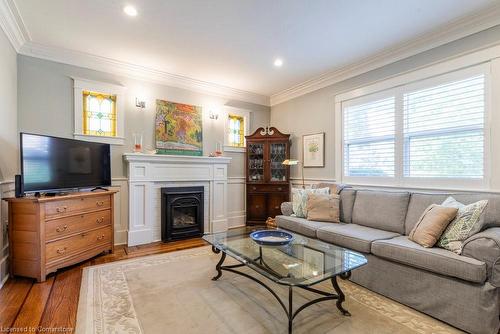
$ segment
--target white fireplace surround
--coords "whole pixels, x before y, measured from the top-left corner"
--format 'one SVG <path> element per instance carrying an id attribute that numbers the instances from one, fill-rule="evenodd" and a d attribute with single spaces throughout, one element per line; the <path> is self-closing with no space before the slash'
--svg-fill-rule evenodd
<path id="1" fill-rule="evenodd" d="M 161 188 L 165 187 L 204 186 L 204 233 L 210 233 L 226 231 L 228 227 L 227 166 L 232 159 L 228 157 L 208 157 L 186 156 L 163 155 L 132 153 L 123 154 L 123 158 L 128 164 L 129 208 L 128 244 L 131 246 L 149 243 L 161 240 Z"/>

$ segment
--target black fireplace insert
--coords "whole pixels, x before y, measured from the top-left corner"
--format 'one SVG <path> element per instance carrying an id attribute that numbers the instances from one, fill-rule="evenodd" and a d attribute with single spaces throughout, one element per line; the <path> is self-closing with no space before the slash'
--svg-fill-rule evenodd
<path id="1" fill-rule="evenodd" d="M 166 242 L 202 236 L 204 232 L 204 210 L 203 205 L 204 191 L 204 187 L 173 187 L 161 188 L 161 225 L 162 241 Z"/>

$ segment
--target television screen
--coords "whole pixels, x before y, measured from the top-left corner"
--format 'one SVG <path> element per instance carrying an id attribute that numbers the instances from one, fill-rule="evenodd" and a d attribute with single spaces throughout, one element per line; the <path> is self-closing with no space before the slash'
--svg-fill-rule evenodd
<path id="1" fill-rule="evenodd" d="M 56 137 L 25 133 L 21 133 L 21 169 L 25 192 L 48 191 L 75 188 L 86 188 L 111 185 L 110 154 L 110 145 Z"/>

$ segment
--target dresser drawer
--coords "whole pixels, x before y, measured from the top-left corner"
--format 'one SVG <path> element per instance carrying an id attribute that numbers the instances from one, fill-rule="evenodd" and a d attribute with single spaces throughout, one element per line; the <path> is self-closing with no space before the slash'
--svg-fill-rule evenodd
<path id="1" fill-rule="evenodd" d="M 257 185 L 248 184 L 247 187 L 249 192 L 288 192 L 289 188 L 289 184 L 279 185 Z"/>
<path id="2" fill-rule="evenodd" d="M 60 240 L 52 242 L 46 244 L 46 261 L 47 263 L 56 261 L 99 245 L 110 243 L 112 238 L 111 234 L 112 232 L 111 225 L 100 229 L 87 232 L 82 232 L 79 234 Z"/>
<path id="3" fill-rule="evenodd" d="M 47 221 L 45 230 L 46 240 L 48 241 L 86 230 L 97 228 L 110 225 L 111 219 L 111 214 L 110 209 L 106 210 L 71 216 L 69 217 L 60 218 Z"/>
<path id="4" fill-rule="evenodd" d="M 59 216 L 63 216 L 74 213 L 89 211 L 89 210 L 102 209 L 110 208 L 111 202 L 109 195 L 105 195 L 101 196 L 83 197 L 74 199 L 70 199 L 45 203 L 45 213 L 46 217 Z"/>

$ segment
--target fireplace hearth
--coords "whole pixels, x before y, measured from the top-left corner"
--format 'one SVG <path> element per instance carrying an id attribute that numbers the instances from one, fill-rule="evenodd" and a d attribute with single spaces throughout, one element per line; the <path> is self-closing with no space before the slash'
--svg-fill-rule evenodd
<path id="1" fill-rule="evenodd" d="M 203 219 L 204 215 L 203 202 L 204 187 L 169 187 L 165 188 L 161 188 L 161 227 L 162 241 L 166 242 L 202 236 L 204 232 L 204 224 Z"/>

